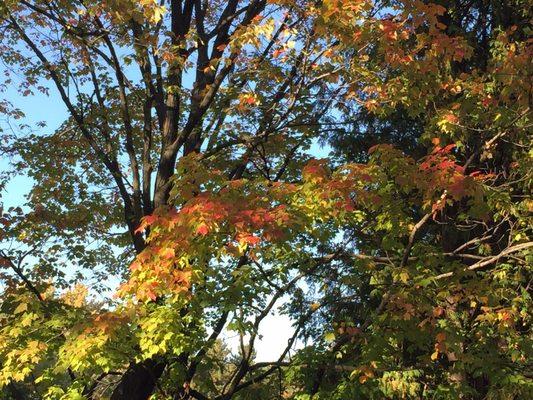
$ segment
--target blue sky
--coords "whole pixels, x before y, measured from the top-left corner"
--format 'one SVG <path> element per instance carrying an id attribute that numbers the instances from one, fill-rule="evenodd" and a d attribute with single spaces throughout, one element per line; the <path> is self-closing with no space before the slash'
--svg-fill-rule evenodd
<path id="1" fill-rule="evenodd" d="M 52 92 L 50 98 L 40 93 L 33 96 L 29 96 L 25 97 L 18 93 L 17 85 L 20 83 L 15 78 L 12 83 L 8 85 L 7 91 L 0 93 L 1 97 L 8 100 L 17 108 L 21 110 L 25 113 L 25 118 L 18 120 L 10 119 L 8 124 L 4 118 L 0 117 L 0 128 L 7 132 L 12 128 L 17 131 L 20 124 L 26 124 L 34 128 L 38 122 L 42 121 L 46 122 L 46 127 L 37 129 L 41 130 L 43 134 L 48 134 L 56 130 L 65 119 L 67 115 L 67 109 L 59 96 Z M 24 197 L 31 188 L 32 182 L 28 177 L 22 176 L 17 176 L 11 180 L 3 192 L 0 194 L 2 203 L 6 209 L 12 206 L 19 206 L 23 205 L 25 201 Z M 5 159 L 0 159 L 0 170 L 5 172 L 9 167 L 9 161 Z"/>

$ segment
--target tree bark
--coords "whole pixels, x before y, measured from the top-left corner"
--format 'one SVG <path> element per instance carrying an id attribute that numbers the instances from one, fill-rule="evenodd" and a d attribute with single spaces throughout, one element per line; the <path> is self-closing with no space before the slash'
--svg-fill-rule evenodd
<path id="1" fill-rule="evenodd" d="M 111 395 L 111 400 L 145 400 L 149 398 L 154 391 L 156 387 L 158 379 L 160 378 L 165 368 L 166 364 L 162 362 L 150 359 L 141 363 L 135 364 L 132 363 L 121 379 Z"/>

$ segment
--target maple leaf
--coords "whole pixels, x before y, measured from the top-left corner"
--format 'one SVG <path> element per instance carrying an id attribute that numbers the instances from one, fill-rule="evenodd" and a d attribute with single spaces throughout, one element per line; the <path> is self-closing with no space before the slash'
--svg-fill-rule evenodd
<path id="1" fill-rule="evenodd" d="M 284 49 L 277 49 L 273 51 L 272 56 L 275 58 L 277 58 L 282 55 L 285 51 Z"/>
<path id="2" fill-rule="evenodd" d="M 463 176 L 457 176 L 453 179 L 453 183 L 448 186 L 448 189 L 450 193 L 454 198 L 458 200 L 465 196 L 466 191 L 465 182 L 465 177 Z"/>
<path id="3" fill-rule="evenodd" d="M 141 233 L 145 231 L 147 227 L 153 224 L 157 221 L 158 217 L 154 215 L 149 215 L 144 217 L 138 227 L 136 228 L 135 233 Z"/>
<path id="4" fill-rule="evenodd" d="M 175 257 L 175 250 L 172 248 L 167 248 L 164 248 L 159 251 L 160 256 L 167 259 L 171 259 Z"/>
<path id="5" fill-rule="evenodd" d="M 198 234 L 204 236 L 208 234 L 209 232 L 209 227 L 204 223 L 202 223 L 197 227 L 196 232 Z"/>
<path id="6" fill-rule="evenodd" d="M 261 240 L 262 239 L 258 237 L 253 235 L 244 235 L 239 238 L 239 241 L 246 243 L 252 246 L 257 245 Z"/>
<path id="7" fill-rule="evenodd" d="M 157 297 L 155 293 L 150 289 L 149 288 L 146 292 L 146 296 L 153 301 L 156 301 Z"/>

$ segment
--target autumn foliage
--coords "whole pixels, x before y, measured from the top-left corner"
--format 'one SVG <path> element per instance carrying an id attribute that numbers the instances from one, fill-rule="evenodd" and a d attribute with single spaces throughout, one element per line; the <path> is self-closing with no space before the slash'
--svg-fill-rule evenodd
<path id="1" fill-rule="evenodd" d="M 9 199 L 12 178 L 21 174 L 32 184 L 26 197 L 0 215 L 0 399 L 297 399 L 524 399 L 533 396 L 531 369 L 531 152 L 530 148 L 532 80 L 531 11 L 526 0 L 494 2 L 326 0 L 136 1 L 0 1 L 0 49 L 4 75 L 0 150 L 7 160 L 0 184 Z M 63 103 L 67 115 L 59 128 L 29 122 L 32 110 L 18 108 L 13 85 L 24 98 L 50 97 Z M 257 360 L 256 347 L 262 335 L 273 335 L 266 322 L 273 312 L 291 318 L 286 346 L 267 360 Z M 231 334 L 239 339 L 233 350 L 223 341 Z"/>

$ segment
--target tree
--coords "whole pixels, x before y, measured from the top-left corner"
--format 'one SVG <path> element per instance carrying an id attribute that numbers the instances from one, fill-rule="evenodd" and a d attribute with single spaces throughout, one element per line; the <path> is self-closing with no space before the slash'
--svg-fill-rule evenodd
<path id="1" fill-rule="evenodd" d="M 3 58 L 7 74 L 22 74 L 21 90 L 25 95 L 56 90 L 70 116 L 54 134 L 6 135 L 2 150 L 13 157 L 13 166 L 36 181 L 25 208 L 9 210 L 3 217 L 3 240 L 17 245 L 2 251 L 4 289 L 0 381 L 14 397 L 82 398 L 145 399 L 151 395 L 179 399 L 224 399 L 253 396 L 254 384 L 276 380 L 273 374 L 283 374 L 291 386 L 284 395 L 296 398 L 318 398 L 522 395 L 532 388 L 527 372 L 530 276 L 528 135 L 531 91 L 526 3 L 517 3 L 513 17 L 504 16 L 504 6 L 474 2 L 468 6 L 407 1 L 373 4 L 366 1 L 140 1 L 0 1 Z M 295 331 L 285 350 L 269 363 L 252 360 L 260 324 L 287 297 L 285 311 L 293 317 Z M 233 367 L 215 384 L 204 375 L 222 330 L 229 328 L 241 334 L 242 346 Z M 345 164 L 310 159 L 308 147 L 324 136 L 334 143 L 406 144 L 408 155 L 389 144 L 351 150 Z M 125 279 L 116 299 L 90 300 L 86 286 L 71 283 L 102 268 L 105 274 L 119 270 Z M 291 357 L 297 338 L 312 339 L 312 344 Z M 21 112 L 6 102 L 0 103 L 8 117 L 21 118 Z M 80 276 L 64 277 L 66 259 Z M 339 128 L 363 125 L 357 136 Z"/>
<path id="2" fill-rule="evenodd" d="M 452 186 L 434 206 L 438 213 L 424 222 L 424 208 L 415 208 L 411 226 L 415 228 L 402 244 L 397 242 L 398 233 L 383 236 L 389 229 L 376 230 L 375 221 L 355 234 L 358 250 L 384 257 L 371 263 L 372 272 L 379 267 L 379 274 L 363 275 L 350 259 L 340 273 L 328 273 L 330 291 L 324 298 L 339 298 L 340 293 L 355 294 L 355 300 L 336 303 L 319 323 L 327 322 L 339 337 L 324 354 L 326 361 L 360 366 L 352 373 L 363 385 L 347 385 L 335 369 L 319 368 L 307 390 L 327 398 L 422 397 L 528 397 L 531 389 L 527 368 L 529 340 L 524 334 L 530 322 L 524 311 L 529 301 L 530 262 L 527 253 L 511 262 L 499 258 L 513 248 L 512 243 L 528 236 L 525 231 L 515 232 L 513 228 L 524 223 L 525 214 L 516 211 L 528 204 L 529 185 L 522 186 L 511 176 L 518 172 L 525 181 L 531 172 L 514 169 L 525 162 L 529 131 L 531 82 L 527 59 L 532 49 L 523 41 L 528 32 L 524 18 L 528 15 L 520 3 L 458 2 L 438 2 L 445 7 L 429 5 L 425 8 L 434 17 L 416 21 L 416 12 L 411 14 L 396 10 L 385 23 L 378 21 L 387 37 L 382 46 L 374 46 L 368 54 L 366 69 L 357 59 L 349 73 L 358 77 L 368 95 L 365 109 L 357 106 L 348 115 L 356 132 L 330 133 L 329 139 L 342 160 L 361 160 L 365 150 L 380 140 L 402 146 L 402 150 L 417 157 L 433 143 L 451 149 L 465 170 L 492 174 L 490 182 L 486 182 L 486 205 L 474 212 L 471 203 L 463 201 L 440 208 L 455 191 Z M 469 271 L 487 268 L 488 262 L 501 264 L 475 276 L 466 274 L 450 281 L 453 274 L 439 271 L 454 264 Z M 385 309 L 390 301 L 398 303 L 369 327 L 374 332 L 361 335 L 359 327 L 367 325 L 370 310 Z M 349 24 L 337 34 L 355 50 L 368 43 L 364 29 L 355 33 L 363 38 L 354 47 Z M 500 318 L 507 319 L 512 313 L 516 318 L 509 325 L 513 334 L 493 322 Z M 343 10 L 332 18 L 331 29 L 335 30 Z M 408 251 L 399 256 L 395 248 L 406 243 Z M 411 207 L 415 204 L 402 192 L 397 194 Z M 513 211 L 502 205 L 500 196 L 507 198 Z M 519 280 L 507 286 L 509 273 Z M 466 249 L 470 249 L 457 261 L 451 259 Z M 417 250 L 421 253 L 410 261 L 408 254 Z M 355 283 L 345 281 L 344 276 L 354 276 Z M 505 317 L 493 314 L 499 306 Z M 447 280 L 425 280 L 433 275 Z M 522 350 L 511 355 L 509 347 Z M 422 304 L 431 305 L 425 315 Z M 414 3 L 419 11 L 424 10 L 421 3 Z M 412 276 L 421 276 L 420 286 Z M 382 300 L 373 304 L 372 299 L 380 296 Z M 525 363 L 512 364 L 520 357 Z M 431 62 L 431 57 L 438 57 L 438 63 Z M 439 260 L 434 251 L 442 257 L 452 257 Z M 368 75 L 374 84 L 368 86 Z M 400 267 L 410 265 L 407 272 Z"/>

